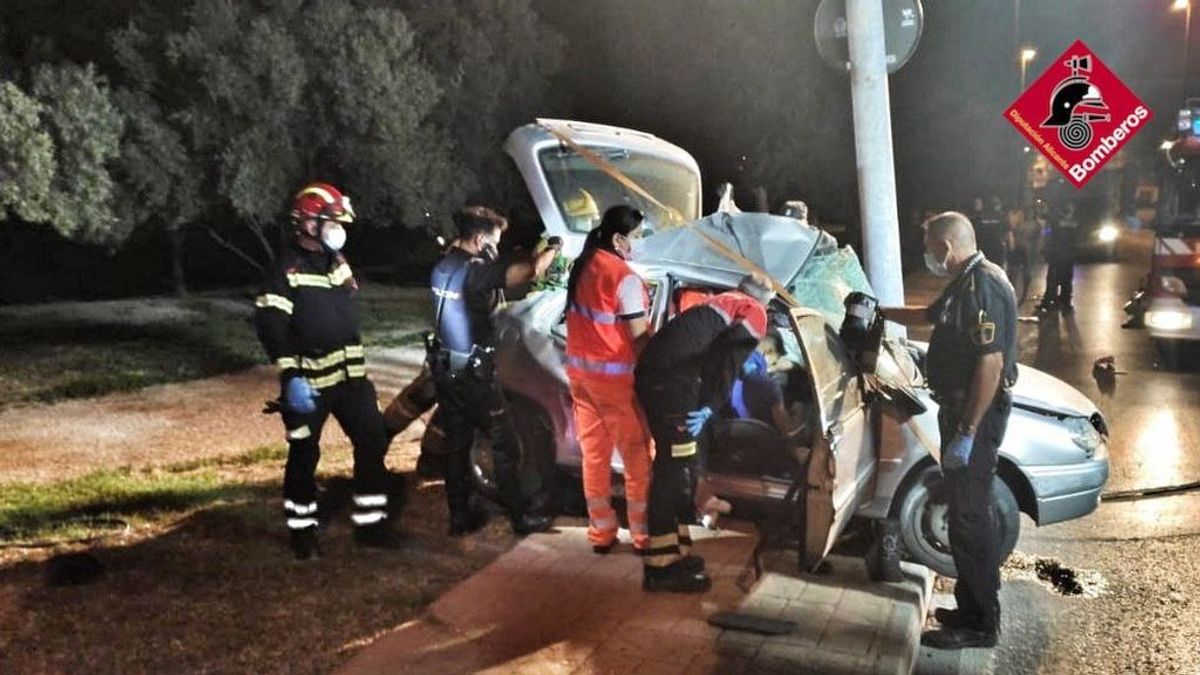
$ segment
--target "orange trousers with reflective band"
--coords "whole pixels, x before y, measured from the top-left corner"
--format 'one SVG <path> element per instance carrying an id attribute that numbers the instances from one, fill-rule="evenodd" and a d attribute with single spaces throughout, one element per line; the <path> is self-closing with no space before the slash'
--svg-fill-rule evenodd
<path id="1" fill-rule="evenodd" d="M 570 382 L 578 437 L 582 452 L 583 486 L 589 517 L 588 539 L 593 545 L 606 546 L 615 541 L 618 530 L 618 518 L 611 501 L 611 462 L 614 449 L 620 453 L 623 461 L 628 523 L 635 548 L 645 549 L 649 541 L 646 516 L 646 508 L 650 482 L 653 442 L 631 381 L 599 378 L 571 378 Z"/>

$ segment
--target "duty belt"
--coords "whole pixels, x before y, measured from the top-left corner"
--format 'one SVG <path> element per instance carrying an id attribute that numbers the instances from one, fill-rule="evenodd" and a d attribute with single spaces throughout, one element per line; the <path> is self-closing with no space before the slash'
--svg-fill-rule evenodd
<path id="1" fill-rule="evenodd" d="M 477 375 L 481 375 L 492 367 L 493 361 L 494 348 L 475 345 L 471 352 L 464 352 L 443 348 L 437 350 L 432 356 L 431 367 L 439 363 L 444 364 L 451 375 L 458 375 L 464 372 L 471 371 Z"/>

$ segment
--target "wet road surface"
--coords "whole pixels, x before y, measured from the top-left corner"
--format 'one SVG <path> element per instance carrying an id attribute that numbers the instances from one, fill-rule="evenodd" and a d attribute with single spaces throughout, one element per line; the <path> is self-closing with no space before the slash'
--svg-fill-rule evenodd
<path id="1" fill-rule="evenodd" d="M 1099 572 L 1105 586 L 1097 598 L 1064 596 L 1038 580 L 1008 572 L 1002 587 L 1003 627 L 1000 644 L 994 651 L 970 650 L 953 656 L 925 651 L 918 673 L 1040 673 L 1068 675 L 1098 673 L 1200 673 L 1200 490 L 1150 498 L 1107 501 L 1085 518 L 1039 529 L 1024 515 L 1017 549 L 1022 555 L 1059 559 L 1067 568 Z M 1145 489 L 1200 481 L 1200 365 L 1184 363 L 1178 370 L 1161 367 L 1151 341 L 1144 331 L 1120 328 L 1126 317 L 1121 309 L 1149 267 L 1150 238 L 1142 234 L 1124 246 L 1119 261 L 1082 264 L 1075 269 L 1075 315 L 1052 315 L 1020 326 L 1020 360 L 1069 382 L 1098 404 L 1111 427 L 1109 492 Z M 1091 373 L 1095 358 L 1114 355 L 1119 374 L 1115 387 L 1103 392 Z M 1031 297 L 1040 293 L 1044 276 L 1034 275 Z M 1033 298 L 1022 305 L 1022 316 L 1033 315 Z"/>

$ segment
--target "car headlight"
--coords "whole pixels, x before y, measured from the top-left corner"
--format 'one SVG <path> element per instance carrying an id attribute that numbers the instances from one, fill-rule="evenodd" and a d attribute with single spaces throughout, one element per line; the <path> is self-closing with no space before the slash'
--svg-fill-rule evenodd
<path id="1" fill-rule="evenodd" d="M 1080 417 L 1071 417 L 1064 421 L 1073 442 L 1090 456 L 1094 455 L 1099 448 L 1105 444 L 1102 436 L 1089 419 Z"/>
<path id="2" fill-rule="evenodd" d="M 1192 314 L 1188 310 L 1169 309 L 1165 310 L 1151 310 L 1146 312 L 1145 319 L 1145 325 L 1152 329 L 1168 331 L 1179 331 L 1191 329 L 1193 324 Z"/>
<path id="3" fill-rule="evenodd" d="M 1115 242 L 1119 235 L 1119 230 L 1115 225 L 1108 224 L 1101 227 L 1097 232 L 1097 236 L 1100 242 L 1108 244 L 1107 243 Z"/>

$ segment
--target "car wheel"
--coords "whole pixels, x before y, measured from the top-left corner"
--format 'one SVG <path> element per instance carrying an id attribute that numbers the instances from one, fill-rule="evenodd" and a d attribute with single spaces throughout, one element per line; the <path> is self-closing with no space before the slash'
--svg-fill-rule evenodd
<path id="1" fill-rule="evenodd" d="M 1160 364 L 1165 368 L 1170 369 L 1177 369 L 1181 363 L 1180 354 L 1180 344 L 1178 340 L 1155 339 L 1154 342 L 1155 348 L 1158 355 Z"/>
<path id="2" fill-rule="evenodd" d="M 948 507 L 944 492 L 942 475 L 938 466 L 929 466 L 922 470 L 902 499 L 898 516 L 907 559 L 926 566 L 944 577 L 957 578 L 957 571 L 950 550 L 948 531 Z M 1001 560 L 1005 560 L 1015 547 L 1020 531 L 1020 512 L 1015 498 L 1009 487 L 998 476 L 993 483 L 993 495 L 996 502 L 1000 530 Z"/>
<path id="3" fill-rule="evenodd" d="M 509 413 L 512 417 L 521 446 L 521 460 L 518 470 L 524 496 L 535 503 L 547 501 L 556 479 L 554 429 L 549 418 L 540 406 L 523 397 L 509 394 L 507 401 Z M 470 463 L 471 477 L 478 492 L 483 496 L 498 502 L 500 495 L 499 486 L 496 480 L 491 438 L 486 434 L 477 431 L 470 452 Z"/>

